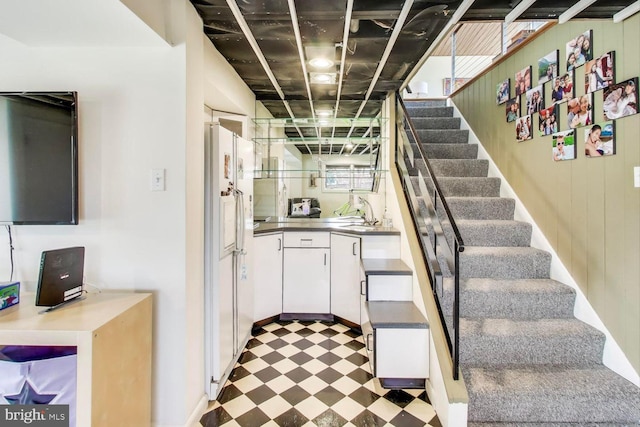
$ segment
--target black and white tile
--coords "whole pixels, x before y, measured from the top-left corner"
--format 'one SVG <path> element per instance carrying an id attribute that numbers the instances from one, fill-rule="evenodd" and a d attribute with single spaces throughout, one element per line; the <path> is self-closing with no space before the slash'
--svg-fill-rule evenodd
<path id="1" fill-rule="evenodd" d="M 340 427 L 345 426 L 395 426 L 404 427 L 441 425 L 423 390 L 388 390 L 381 387 L 379 381 L 372 377 L 362 336 L 342 324 L 316 321 L 273 322 L 254 331 L 254 335 L 247 345 L 217 400 L 213 402 L 200 421 L 204 427 L 225 426 L 259 427 L 264 426 L 296 427 L 301 426 Z"/>

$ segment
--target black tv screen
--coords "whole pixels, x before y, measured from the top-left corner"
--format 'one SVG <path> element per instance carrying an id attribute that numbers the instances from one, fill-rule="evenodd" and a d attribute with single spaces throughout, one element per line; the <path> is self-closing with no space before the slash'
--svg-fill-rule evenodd
<path id="1" fill-rule="evenodd" d="M 22 92 L 20 93 L 0 93 L 0 223 L 21 225 L 34 224 L 78 224 L 77 96 L 76 92 Z"/>

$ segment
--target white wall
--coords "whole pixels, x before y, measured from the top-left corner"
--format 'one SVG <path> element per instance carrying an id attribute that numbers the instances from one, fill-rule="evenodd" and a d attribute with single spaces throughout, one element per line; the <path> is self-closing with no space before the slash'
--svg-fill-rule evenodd
<path id="1" fill-rule="evenodd" d="M 79 173 L 80 223 L 76 226 L 13 226 L 16 269 L 14 277 L 22 282 L 25 291 L 35 291 L 40 254 L 45 249 L 81 245 L 86 247 L 85 281 L 104 290 L 148 291 L 154 293 L 153 420 L 155 425 L 172 426 L 184 425 L 204 396 L 203 351 L 202 249 L 203 139 L 202 109 L 204 101 L 223 94 L 234 101 L 220 101 L 226 110 L 235 109 L 244 114 L 251 114 L 255 109 L 253 95 L 202 34 L 202 23 L 188 0 L 168 0 L 166 30 L 172 44 L 158 47 L 29 47 L 16 43 L 6 43 L 1 46 L 0 91 L 77 91 L 79 102 Z M 150 172 L 152 168 L 166 168 L 166 192 L 150 192 Z M 8 250 L 0 250 L 0 279 L 9 278 Z M 3 228 L 0 246 L 8 249 Z"/>

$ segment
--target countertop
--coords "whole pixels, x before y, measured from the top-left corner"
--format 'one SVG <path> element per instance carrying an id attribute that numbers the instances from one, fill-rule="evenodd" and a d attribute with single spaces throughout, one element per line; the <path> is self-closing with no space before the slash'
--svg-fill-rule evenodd
<path id="1" fill-rule="evenodd" d="M 311 231 L 318 231 L 337 232 L 361 236 L 372 235 L 400 235 L 400 231 L 394 228 L 378 226 L 373 227 L 347 221 L 340 219 L 342 218 L 314 219 L 309 218 L 295 221 L 278 220 L 266 222 L 258 222 L 256 228 L 254 228 L 254 235 L 264 234 L 282 231 L 300 231 L 304 232 Z"/>

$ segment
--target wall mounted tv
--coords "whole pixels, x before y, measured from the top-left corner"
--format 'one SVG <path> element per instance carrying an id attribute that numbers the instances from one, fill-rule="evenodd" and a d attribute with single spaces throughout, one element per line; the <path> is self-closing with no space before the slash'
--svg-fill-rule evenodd
<path id="1" fill-rule="evenodd" d="M 20 225 L 37 224 L 78 224 L 78 215 L 77 92 L 36 92 L 4 93 L 0 92 L 0 223 Z"/>

